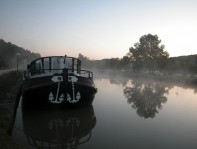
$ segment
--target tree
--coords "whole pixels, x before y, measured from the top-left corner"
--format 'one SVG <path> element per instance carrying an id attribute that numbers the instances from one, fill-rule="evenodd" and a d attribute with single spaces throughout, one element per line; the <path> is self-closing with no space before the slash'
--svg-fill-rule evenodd
<path id="1" fill-rule="evenodd" d="M 79 53 L 78 57 L 79 61 L 80 59 L 83 65 L 83 67 L 87 67 L 85 68 L 90 67 L 91 67 L 91 60 L 87 57 L 83 55 L 80 53 Z"/>
<path id="2" fill-rule="evenodd" d="M 130 59 L 129 55 L 124 55 L 126 56 L 122 56 L 124 57 L 120 59 L 120 67 L 124 69 L 127 69 L 129 64 L 130 64 Z"/>
<path id="3" fill-rule="evenodd" d="M 27 63 L 29 63 L 33 60 L 39 58 L 41 55 L 37 53 L 34 53 L 24 49 L 25 48 L 19 47 L 9 42 L 6 42 L 2 39 L 0 39 L 0 69 L 5 69 L 12 68 L 16 67 L 16 62 L 17 54 L 20 53 L 20 56 L 18 57 L 18 61 L 21 68 L 24 67 L 26 67 Z"/>
<path id="4" fill-rule="evenodd" d="M 143 35 L 139 40 L 139 42 L 135 43 L 134 46 L 129 49 L 131 61 L 133 62 L 133 69 L 138 70 L 142 68 L 145 68 L 151 71 L 158 69 L 165 66 L 164 61 L 169 58 L 169 56 L 168 52 L 164 51 L 165 46 L 163 44 L 161 45 L 160 46 L 161 40 L 160 41 L 157 35 L 146 34 L 148 35 Z"/>

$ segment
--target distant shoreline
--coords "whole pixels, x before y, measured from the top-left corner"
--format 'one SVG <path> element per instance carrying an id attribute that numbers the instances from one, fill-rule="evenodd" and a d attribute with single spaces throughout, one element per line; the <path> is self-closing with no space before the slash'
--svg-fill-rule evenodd
<path id="1" fill-rule="evenodd" d="M 112 78 L 117 79 L 121 76 L 121 77 L 129 79 L 133 79 L 137 81 L 141 80 L 142 82 L 145 81 L 157 81 L 165 83 L 175 84 L 176 85 L 181 84 L 181 86 L 186 85 L 188 85 L 192 87 L 197 87 L 197 75 L 185 74 L 166 74 L 166 75 L 161 73 L 157 73 L 141 72 L 125 71 L 113 70 L 100 70 L 92 69 L 92 70 L 96 77 L 102 76 L 106 76 L 105 75 Z"/>

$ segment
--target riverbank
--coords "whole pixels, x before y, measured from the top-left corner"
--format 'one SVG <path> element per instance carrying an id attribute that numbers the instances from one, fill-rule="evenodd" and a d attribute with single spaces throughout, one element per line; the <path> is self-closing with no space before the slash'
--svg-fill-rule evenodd
<path id="1" fill-rule="evenodd" d="M 8 72 L 4 72 L 4 73 L 0 75 L 0 135 L 0 148 L 3 149 L 18 149 L 20 148 L 8 134 L 7 131 L 11 123 L 12 118 L 13 114 L 14 106 L 16 98 L 17 93 L 19 88 L 22 77 L 22 72 L 10 71 Z"/>

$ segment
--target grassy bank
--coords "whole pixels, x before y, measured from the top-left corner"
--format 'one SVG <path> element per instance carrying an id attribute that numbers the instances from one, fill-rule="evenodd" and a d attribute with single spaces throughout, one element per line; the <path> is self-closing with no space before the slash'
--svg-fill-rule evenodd
<path id="1" fill-rule="evenodd" d="M 10 125 L 12 118 L 14 108 L 14 104 L 16 99 L 16 97 L 20 84 L 20 83 L 22 80 L 22 74 L 21 72 L 11 71 L 12 72 L 5 73 L 1 75 L 0 76 L 0 135 L 0 149 L 18 149 L 20 148 L 14 141 L 7 133 L 7 131 Z"/>

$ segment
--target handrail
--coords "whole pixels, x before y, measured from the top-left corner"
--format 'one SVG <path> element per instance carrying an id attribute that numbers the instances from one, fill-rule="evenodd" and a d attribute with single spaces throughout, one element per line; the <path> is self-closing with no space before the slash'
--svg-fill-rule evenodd
<path id="1" fill-rule="evenodd" d="M 79 73 L 80 73 L 81 65 L 81 61 L 79 59 L 72 57 L 55 56 L 52 56 L 48 57 L 42 57 L 37 59 L 33 61 L 32 61 L 30 65 L 28 65 L 27 69 L 31 72 L 39 72 L 39 71 L 41 72 L 45 70 L 49 69 L 49 71 L 57 69 L 62 69 L 66 68 L 68 69 L 72 69 L 73 73 L 74 72 L 76 68 L 76 72 Z M 58 65 L 57 65 L 53 63 L 56 62 L 57 60 Z M 64 60 L 61 62 L 60 64 L 60 60 Z M 55 67 L 57 68 L 54 68 Z"/>
<path id="2" fill-rule="evenodd" d="M 74 59 L 81 62 L 81 60 L 77 59 L 79 58 L 65 56 L 48 56 L 44 57 L 41 57 L 36 59 L 31 62 L 32 63 L 40 59 L 51 58 L 58 57 L 63 58 L 67 58 Z"/>
<path id="3" fill-rule="evenodd" d="M 88 70 L 83 70 L 73 69 L 69 69 L 63 68 L 65 69 L 43 69 L 34 71 L 30 70 L 28 70 L 29 72 L 32 76 L 34 75 L 43 74 L 41 73 L 46 73 L 46 71 L 52 72 L 53 71 L 61 71 L 62 70 L 61 74 L 62 72 L 63 74 L 63 70 L 66 70 L 70 73 L 68 74 L 72 73 L 76 73 L 75 72 L 79 75 L 82 75 L 87 74 L 88 76 L 88 78 L 93 78 L 93 72 L 92 72 Z"/>

